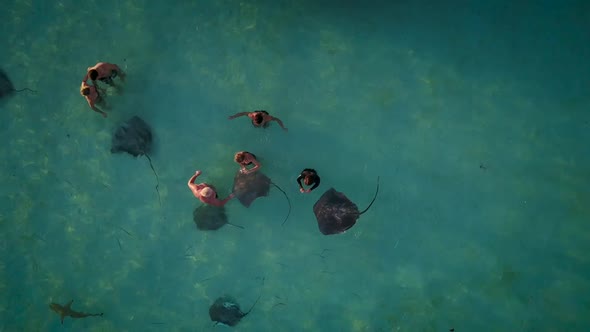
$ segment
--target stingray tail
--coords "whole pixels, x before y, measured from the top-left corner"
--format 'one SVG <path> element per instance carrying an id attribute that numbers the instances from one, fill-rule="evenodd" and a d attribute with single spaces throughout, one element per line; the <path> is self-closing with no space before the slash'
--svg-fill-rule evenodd
<path id="1" fill-rule="evenodd" d="M 379 182 L 380 178 L 378 175 L 377 182 L 377 186 L 375 194 L 372 200 L 366 209 L 359 213 L 359 215 L 361 215 L 367 211 L 373 204 L 377 196 L 379 189 Z"/>
<path id="2" fill-rule="evenodd" d="M 160 208 L 161 206 L 161 197 L 159 191 L 159 178 L 155 169 L 153 166 L 153 165 L 152 161 L 150 157 L 146 152 L 145 155 L 147 158 L 149 162 L 151 168 L 155 176 L 157 183 L 155 188 L 157 192 Z"/>
<path id="3" fill-rule="evenodd" d="M 19 93 L 19 92 L 28 91 L 34 93 L 38 93 L 36 92 L 38 91 L 27 88 L 22 88 L 24 89 L 14 90 L 14 92 Z"/>
<path id="4" fill-rule="evenodd" d="M 244 228 L 243 226 L 227 222 L 229 223 L 226 224 L 233 226 L 237 228 L 244 229 Z"/>
<path id="5" fill-rule="evenodd" d="M 256 301 L 254 303 L 249 310 L 245 313 L 244 313 L 242 317 L 244 317 L 250 313 L 256 305 L 260 299 L 262 294 L 260 294 Z"/>
<path id="6" fill-rule="evenodd" d="M 290 200 L 285 191 L 280 188 L 279 186 L 274 183 L 271 182 L 272 185 L 276 187 L 276 188 L 282 192 L 287 200 L 289 207 L 288 213 L 285 219 L 282 223 L 282 225 L 284 225 L 288 219 L 290 215 L 291 209 L 291 204 Z"/>

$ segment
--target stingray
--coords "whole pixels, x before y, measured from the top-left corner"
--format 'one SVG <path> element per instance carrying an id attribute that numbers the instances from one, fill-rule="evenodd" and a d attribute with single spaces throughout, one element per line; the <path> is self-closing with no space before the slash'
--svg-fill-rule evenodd
<path id="1" fill-rule="evenodd" d="M 327 190 L 314 205 L 313 210 L 316 217 L 319 229 L 323 235 L 330 235 L 342 233 L 354 226 L 358 218 L 370 208 L 376 199 L 379 189 L 379 176 L 377 179 L 377 186 L 375 194 L 372 200 L 366 209 L 360 212 L 356 204 L 349 200 L 343 193 L 336 191 L 333 187 Z"/>
<path id="2" fill-rule="evenodd" d="M 199 230 L 216 230 L 222 227 L 227 224 L 243 229 L 244 227 L 230 223 L 229 222 L 225 211 L 225 207 L 218 207 L 206 204 L 203 204 L 195 209 L 193 213 L 193 219 L 196 225 Z"/>
<path id="3" fill-rule="evenodd" d="M 215 324 L 221 323 L 230 326 L 234 326 L 238 324 L 242 318 L 249 314 L 257 303 L 260 298 L 260 295 L 258 298 L 249 310 L 245 313 L 241 311 L 240 306 L 235 299 L 230 296 L 225 295 L 219 298 L 210 306 L 209 311 L 209 315 L 211 320 L 215 322 Z"/>
<path id="4" fill-rule="evenodd" d="M 13 93 L 25 91 L 29 91 L 34 93 L 37 92 L 28 88 L 21 89 L 19 90 L 15 89 L 13 84 L 6 73 L 1 69 L 0 70 L 0 100 L 6 98 L 10 97 Z"/>
<path id="5" fill-rule="evenodd" d="M 270 186 L 272 185 L 282 192 L 287 200 L 289 207 L 288 213 L 282 224 L 286 222 L 290 214 L 291 208 L 290 200 L 286 193 L 278 186 L 274 183 L 265 175 L 259 171 L 247 174 L 243 174 L 238 170 L 234 178 L 233 192 L 240 202 L 247 208 L 251 205 L 253 201 L 260 197 L 268 196 L 270 190 Z"/>
<path id="6" fill-rule="evenodd" d="M 137 116 L 134 116 L 121 124 L 117 129 L 112 139 L 111 153 L 127 153 L 135 157 L 145 155 L 156 178 L 156 189 L 161 206 L 161 200 L 159 190 L 159 178 L 153 166 L 152 161 L 149 155 L 152 145 L 152 134 L 151 129 L 147 123 Z"/>

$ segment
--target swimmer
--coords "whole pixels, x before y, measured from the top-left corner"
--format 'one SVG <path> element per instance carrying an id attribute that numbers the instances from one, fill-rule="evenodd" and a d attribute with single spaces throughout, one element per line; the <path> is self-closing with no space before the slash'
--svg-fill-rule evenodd
<path id="1" fill-rule="evenodd" d="M 108 63 L 104 62 L 99 62 L 94 67 L 90 67 L 87 69 L 87 73 L 83 80 L 87 81 L 89 77 L 95 85 L 97 79 L 109 85 L 114 86 L 113 78 L 119 76 L 123 82 L 126 74 L 115 64 Z"/>
<path id="2" fill-rule="evenodd" d="M 236 114 L 229 117 L 230 120 L 241 116 L 247 116 L 251 119 L 252 123 L 255 127 L 259 127 L 266 128 L 268 127 L 270 121 L 276 121 L 285 131 L 289 130 L 284 126 L 282 121 L 276 117 L 270 116 L 268 112 L 263 110 L 257 110 L 253 112 L 241 112 Z"/>
<path id="3" fill-rule="evenodd" d="M 253 154 L 245 151 L 241 151 L 241 152 L 236 153 L 233 160 L 241 166 L 240 173 L 245 174 L 249 174 L 257 171 L 261 166 L 261 165 L 256 158 L 257 157 Z M 252 164 L 255 166 L 250 169 L 247 169 L 246 165 L 247 166 L 253 165 Z"/>
<path id="4" fill-rule="evenodd" d="M 309 193 L 320 185 L 320 178 L 317 174 L 317 172 L 313 169 L 307 169 L 307 168 L 302 171 L 300 175 L 298 176 L 297 181 L 299 185 L 301 194 L 302 193 Z M 313 184 L 313 186 L 309 189 L 304 189 L 301 183 L 302 178 L 303 180 L 305 185 L 309 186 Z"/>
<path id="5" fill-rule="evenodd" d="M 82 81 L 80 88 L 80 94 L 85 98 L 91 109 L 100 114 L 105 118 L 107 117 L 107 114 L 96 106 L 96 104 L 104 104 L 103 99 L 99 93 L 99 91 L 96 86 L 93 86 L 86 83 L 86 81 Z"/>
<path id="6" fill-rule="evenodd" d="M 219 207 L 223 206 L 229 201 L 235 196 L 232 192 L 225 200 L 219 200 L 216 191 L 214 187 L 208 184 L 204 183 L 196 184 L 194 183 L 196 179 L 202 172 L 199 170 L 197 170 L 194 175 L 190 178 L 188 182 L 188 186 L 195 197 L 199 199 L 203 203 Z"/>

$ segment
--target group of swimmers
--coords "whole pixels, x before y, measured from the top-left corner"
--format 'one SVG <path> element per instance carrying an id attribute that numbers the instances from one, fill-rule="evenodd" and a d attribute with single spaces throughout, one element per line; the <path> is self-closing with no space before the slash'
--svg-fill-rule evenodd
<path id="1" fill-rule="evenodd" d="M 97 83 L 97 80 L 111 86 L 115 86 L 114 80 L 117 76 L 123 81 L 125 77 L 125 73 L 115 64 L 101 62 L 87 69 L 87 73 L 84 77 L 80 89 L 80 93 L 86 100 L 91 109 L 105 117 L 108 115 L 96 105 L 107 107 L 104 98 L 105 92 Z M 216 189 L 212 185 L 205 183 L 195 183 L 196 178 L 203 173 L 198 169 L 193 176 L 188 180 L 188 186 L 194 196 L 204 203 L 215 206 L 223 206 L 236 195 L 233 193 L 223 200 L 219 199 Z M 253 112 L 241 112 L 228 117 L 229 120 L 243 116 L 248 116 L 251 120 L 253 126 L 259 128 L 267 128 L 272 121 L 277 122 L 283 130 L 288 131 L 280 119 L 270 115 L 266 110 L 257 110 Z M 254 154 L 246 151 L 240 151 L 235 154 L 234 160 L 240 167 L 240 173 L 245 174 L 251 174 L 259 170 L 261 165 Z M 297 181 L 301 193 L 309 193 L 318 187 L 320 183 L 320 177 L 314 169 L 306 168 L 298 176 Z M 87 83 L 88 79 L 92 80 L 92 86 Z M 309 188 L 304 188 L 303 184 Z"/>
<path id="2" fill-rule="evenodd" d="M 195 180 L 202 172 L 198 169 L 193 176 L 188 181 L 188 186 L 194 196 L 202 202 L 206 204 L 217 206 L 223 206 L 236 195 L 232 192 L 227 198 L 220 200 L 215 188 L 211 185 L 206 183 L 195 184 Z M 241 116 L 249 116 L 254 127 L 263 128 L 267 128 L 271 121 L 276 121 L 286 132 L 288 130 L 280 119 L 272 116 L 266 111 L 262 110 L 258 110 L 253 112 L 240 112 L 229 117 L 230 120 Z M 240 151 L 235 154 L 234 160 L 240 167 L 240 174 L 250 174 L 260 170 L 261 164 L 254 154 L 246 151 Z M 320 177 L 314 169 L 305 168 L 298 177 L 297 181 L 301 193 L 309 193 L 320 185 Z M 311 186 L 306 190 L 302 184 L 302 180 L 306 186 Z"/>
<path id="3" fill-rule="evenodd" d="M 101 62 L 87 69 L 87 72 L 82 81 L 80 88 L 80 93 L 86 100 L 91 109 L 100 114 L 106 118 L 108 114 L 98 107 L 108 108 L 105 98 L 106 93 L 104 89 L 100 87 L 96 82 L 99 81 L 111 86 L 115 86 L 114 79 L 118 76 L 123 82 L 125 78 L 125 73 L 115 64 Z M 92 80 L 92 85 L 88 84 L 88 79 Z"/>

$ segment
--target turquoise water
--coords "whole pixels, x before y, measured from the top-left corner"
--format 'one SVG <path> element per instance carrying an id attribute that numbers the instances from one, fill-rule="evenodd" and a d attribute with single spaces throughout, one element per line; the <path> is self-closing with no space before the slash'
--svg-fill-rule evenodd
<path id="1" fill-rule="evenodd" d="M 261 295 L 254 309 L 233 331 L 483 331 L 581 331 L 590 330 L 590 229 L 589 152 L 590 124 L 590 6 L 584 1 L 541 1 L 524 3 L 460 1 L 440 6 L 416 1 L 352 3 L 333 1 L 186 1 L 168 5 L 160 1 L 25 1 L 3 3 L 0 66 L 10 75 L 16 88 L 29 87 L 39 92 L 17 94 L 0 105 L 1 158 L 0 163 L 0 331 L 197 331 L 228 330 L 209 321 L 208 308 L 222 294 L 234 295 L 245 310 Z M 216 185 L 222 198 L 229 194 L 237 167 L 231 157 L 242 149 L 262 158 L 262 171 L 289 194 L 293 209 L 288 223 L 280 225 L 289 207 L 277 189 L 247 209 L 234 200 L 226 206 L 230 221 L 246 229 L 227 226 L 215 232 L 197 231 L 191 213 L 199 204 L 185 185 L 196 169 L 204 171 L 199 179 Z M 319 231 L 311 208 L 324 191 L 334 186 L 364 209 L 374 191 L 378 175 L 382 186 L 375 204 L 347 233 L 324 237 Z M 100 61 L 117 63 L 128 73 L 123 92 L 109 91 L 109 118 L 91 112 L 78 91 L 85 69 Z M 160 179 L 161 207 L 155 189 L 156 182 L 146 159 L 109 153 L 114 128 L 134 114 L 151 124 L 156 139 L 152 158 Z M 227 121 L 229 114 L 263 108 L 284 121 L 288 134 L 274 124 L 264 131 L 253 128 L 245 118 Z M 63 327 L 48 306 L 52 301 L 63 304 L 73 298 L 75 311 L 104 312 L 104 318 L 65 319 Z M 323 184 L 310 195 L 300 195 L 294 178 L 307 166 L 318 170 Z"/>

